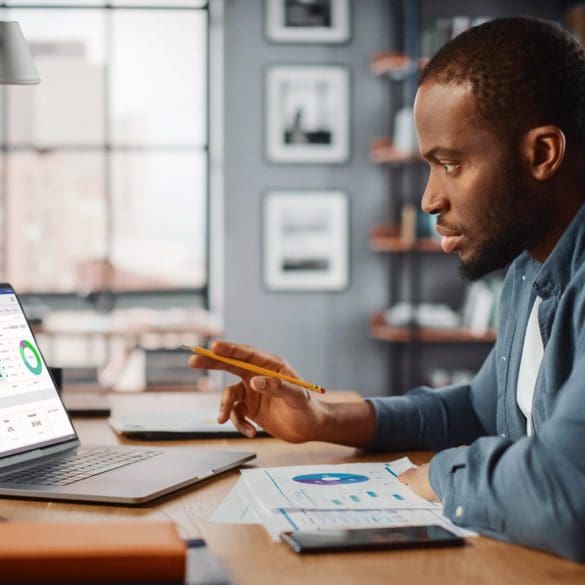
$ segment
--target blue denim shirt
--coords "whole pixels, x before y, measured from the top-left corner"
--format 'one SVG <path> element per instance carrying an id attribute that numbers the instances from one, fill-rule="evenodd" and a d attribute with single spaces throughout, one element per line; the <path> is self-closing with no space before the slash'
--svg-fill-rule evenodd
<path id="1" fill-rule="evenodd" d="M 523 252 L 508 269 L 502 292 L 497 342 L 481 369 L 469 385 L 454 385 L 438 390 L 420 386 L 403 396 L 370 399 L 376 413 L 377 429 L 371 448 L 377 450 L 431 449 L 438 452 L 430 463 L 430 483 L 444 505 L 444 512 L 453 522 L 499 539 L 549 551 L 581 562 L 585 562 L 585 208 L 584 204 L 544 263 L 540 264 Z M 519 366 L 527 323 L 536 295 L 542 298 L 538 317 L 544 348 L 544 355 L 535 385 L 532 413 L 533 436 L 526 436 L 526 419 L 517 406 L 516 395 Z"/>

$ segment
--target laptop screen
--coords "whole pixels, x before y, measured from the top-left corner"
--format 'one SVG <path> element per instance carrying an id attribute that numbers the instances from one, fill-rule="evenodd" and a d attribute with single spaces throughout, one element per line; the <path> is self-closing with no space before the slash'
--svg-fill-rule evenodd
<path id="1" fill-rule="evenodd" d="M 70 420 L 48 371 L 19 302 L 12 288 L 5 284 L 0 284 L 0 456 L 11 455 L 34 448 L 51 445 L 76 436 Z"/>

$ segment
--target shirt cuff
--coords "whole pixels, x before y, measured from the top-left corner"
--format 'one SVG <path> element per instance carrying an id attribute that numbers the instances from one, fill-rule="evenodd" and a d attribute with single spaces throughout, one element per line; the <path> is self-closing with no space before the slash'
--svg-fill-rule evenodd
<path id="1" fill-rule="evenodd" d="M 374 409 L 376 420 L 376 431 L 372 443 L 368 446 L 368 450 L 381 451 L 391 451 L 415 449 L 422 448 L 420 442 L 420 415 L 419 406 L 413 399 L 412 395 L 403 396 L 370 398 L 366 399 Z"/>
<path id="2" fill-rule="evenodd" d="M 465 446 L 461 447 L 447 449 L 438 453 L 432 458 L 429 469 L 429 481 L 433 490 L 441 502 L 445 503 L 445 500 L 452 490 L 452 477 L 454 473 L 458 468 L 465 467 L 467 451 L 468 447 Z"/>

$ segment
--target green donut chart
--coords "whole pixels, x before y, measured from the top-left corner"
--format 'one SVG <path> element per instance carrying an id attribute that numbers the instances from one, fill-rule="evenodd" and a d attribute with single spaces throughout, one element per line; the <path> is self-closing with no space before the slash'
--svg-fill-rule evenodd
<path id="1" fill-rule="evenodd" d="M 27 340 L 21 340 L 19 344 L 20 350 L 20 355 L 26 367 L 32 374 L 37 376 L 42 373 L 42 362 L 39 354 L 36 348 Z"/>

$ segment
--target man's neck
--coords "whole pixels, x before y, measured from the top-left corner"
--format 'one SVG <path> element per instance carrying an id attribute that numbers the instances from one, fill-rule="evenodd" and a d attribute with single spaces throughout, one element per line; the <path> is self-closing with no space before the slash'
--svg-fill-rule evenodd
<path id="1" fill-rule="evenodd" d="M 582 195 L 578 197 L 568 197 L 564 198 L 563 205 L 558 207 L 556 210 L 555 220 L 552 227 L 541 242 L 528 250 L 529 255 L 538 262 L 543 263 L 549 256 L 579 210 L 585 202 L 585 198 Z"/>

